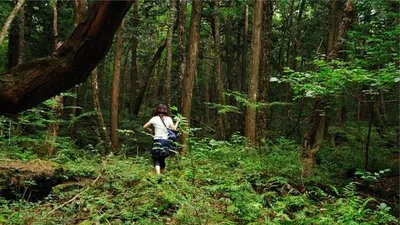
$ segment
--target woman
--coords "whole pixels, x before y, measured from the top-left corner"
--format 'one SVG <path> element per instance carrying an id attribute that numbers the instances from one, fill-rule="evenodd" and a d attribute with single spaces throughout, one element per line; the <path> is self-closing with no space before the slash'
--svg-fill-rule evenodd
<path id="1" fill-rule="evenodd" d="M 179 120 L 174 124 L 172 119 L 168 115 L 168 107 L 163 104 L 158 105 L 154 111 L 153 116 L 143 127 L 143 128 L 148 130 L 151 134 L 153 131 L 150 126 L 153 126 L 154 130 L 154 136 L 152 152 L 153 164 L 155 168 L 157 174 L 163 173 L 166 165 L 165 160 L 168 156 L 168 151 L 172 148 L 171 144 L 168 140 L 168 132 L 167 128 L 174 130 L 178 128 Z"/>

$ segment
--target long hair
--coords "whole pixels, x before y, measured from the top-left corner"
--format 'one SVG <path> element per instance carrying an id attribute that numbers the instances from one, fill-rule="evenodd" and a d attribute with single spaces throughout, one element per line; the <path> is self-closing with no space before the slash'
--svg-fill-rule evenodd
<path id="1" fill-rule="evenodd" d="M 159 104 L 155 109 L 153 113 L 153 116 L 157 116 L 161 114 L 166 115 L 164 116 L 168 116 L 168 108 L 167 106 L 163 104 Z"/>

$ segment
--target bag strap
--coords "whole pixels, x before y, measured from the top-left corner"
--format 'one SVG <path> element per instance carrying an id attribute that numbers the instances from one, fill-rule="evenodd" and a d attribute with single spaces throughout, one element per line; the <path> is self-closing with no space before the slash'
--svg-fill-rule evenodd
<path id="1" fill-rule="evenodd" d="M 165 124 L 161 116 L 159 116 L 163 124 L 167 130 L 168 132 L 168 128 Z"/>

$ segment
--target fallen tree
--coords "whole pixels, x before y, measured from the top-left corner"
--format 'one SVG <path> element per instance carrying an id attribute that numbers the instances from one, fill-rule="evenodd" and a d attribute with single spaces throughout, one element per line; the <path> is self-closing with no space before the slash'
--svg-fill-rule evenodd
<path id="1" fill-rule="evenodd" d="M 27 109 L 33 107 L 47 99 L 71 88 L 80 83 L 86 81 L 92 71 L 104 57 L 108 51 L 112 43 L 113 37 L 126 13 L 134 1 L 130 0 L 122 1 L 117 1 L 107 0 L 107 1 L 95 1 L 86 15 L 86 17 L 75 29 L 69 39 L 56 50 L 51 56 L 34 60 L 20 65 L 13 68 L 4 74 L 0 74 L 0 113 L 16 113 Z"/>

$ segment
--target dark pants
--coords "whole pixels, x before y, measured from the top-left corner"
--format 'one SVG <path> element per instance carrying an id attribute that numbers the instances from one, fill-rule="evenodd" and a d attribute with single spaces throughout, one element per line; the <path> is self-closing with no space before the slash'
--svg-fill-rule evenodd
<path id="1" fill-rule="evenodd" d="M 169 151 L 172 147 L 169 141 L 168 140 L 160 139 L 154 139 L 153 143 L 152 152 L 151 150 L 153 162 L 154 167 L 157 165 L 159 165 L 161 169 L 164 169 L 166 165 L 165 160 L 170 154 L 170 151 Z"/>

